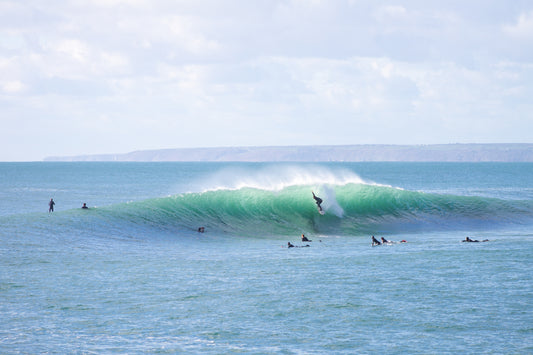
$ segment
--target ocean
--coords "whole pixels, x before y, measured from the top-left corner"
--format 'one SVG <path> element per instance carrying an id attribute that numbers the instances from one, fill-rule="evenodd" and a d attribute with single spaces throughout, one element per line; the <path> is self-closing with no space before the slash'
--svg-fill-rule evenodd
<path id="1" fill-rule="evenodd" d="M 196 353 L 201 354 L 533 354 L 533 163 L 219 163 L 34 162 L 28 163 L 0 163 L 0 354 Z M 371 236 L 396 242 L 372 247 Z M 311 192 L 322 198 L 323 215 L 319 214 Z M 55 200 L 55 212 L 48 213 L 48 201 Z M 312 242 L 301 242 L 302 233 Z M 480 242 L 461 242 L 467 237 Z"/>

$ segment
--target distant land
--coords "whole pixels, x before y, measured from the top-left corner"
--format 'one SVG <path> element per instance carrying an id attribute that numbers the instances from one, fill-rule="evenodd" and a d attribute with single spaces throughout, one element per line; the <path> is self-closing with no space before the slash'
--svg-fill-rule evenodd
<path id="1" fill-rule="evenodd" d="M 47 157 L 43 161 L 113 161 L 136 162 L 533 162 L 533 144 L 446 144 L 424 145 L 334 145 L 300 146 L 235 147 L 205 148 L 187 148 L 135 151 L 123 154 L 88 155 L 59 157 Z"/>

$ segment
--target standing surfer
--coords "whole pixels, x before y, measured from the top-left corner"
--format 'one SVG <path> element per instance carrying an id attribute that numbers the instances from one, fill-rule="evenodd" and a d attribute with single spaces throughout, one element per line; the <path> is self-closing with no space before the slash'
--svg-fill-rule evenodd
<path id="1" fill-rule="evenodd" d="M 54 208 L 55 202 L 53 200 L 53 198 L 52 198 L 49 203 L 49 213 L 52 212 L 54 212 Z"/>
<path id="2" fill-rule="evenodd" d="M 315 195 L 313 191 L 312 190 L 312 194 L 315 201 L 317 205 L 320 212 L 322 212 L 322 209 L 321 204 L 323 201 L 323 200 Z"/>

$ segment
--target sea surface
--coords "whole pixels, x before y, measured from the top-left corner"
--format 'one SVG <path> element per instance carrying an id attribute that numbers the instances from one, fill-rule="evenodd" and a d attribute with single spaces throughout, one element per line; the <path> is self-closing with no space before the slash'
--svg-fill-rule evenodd
<path id="1" fill-rule="evenodd" d="M 28 163 L 0 163 L 0 354 L 65 354 L 140 353 L 236 354 L 533 354 L 533 163 L 178 163 L 68 163 L 36 162 Z M 311 191 L 323 198 L 324 215 L 319 214 Z M 371 235 L 396 243 L 371 246 Z M 53 197 L 56 211 L 48 213 L 48 202 Z M 481 242 L 462 243 L 466 236 Z M 313 241 L 301 242 L 301 233 Z"/>

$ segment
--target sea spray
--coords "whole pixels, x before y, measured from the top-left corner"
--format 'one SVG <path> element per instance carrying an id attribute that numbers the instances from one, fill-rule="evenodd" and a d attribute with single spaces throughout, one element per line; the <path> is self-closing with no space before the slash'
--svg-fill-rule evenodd
<path id="1" fill-rule="evenodd" d="M 335 168 L 316 165 L 277 165 L 273 166 L 269 165 L 258 169 L 252 169 L 242 166 L 234 166 L 222 169 L 216 172 L 203 180 L 204 187 L 203 191 L 222 190 L 236 190 L 244 188 L 253 188 L 271 191 L 279 191 L 290 186 L 308 186 L 316 189 L 318 186 L 356 184 L 360 184 L 379 185 L 371 181 L 366 181 L 352 171 L 344 168 Z"/>

